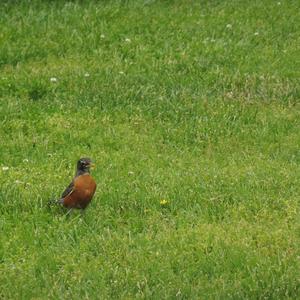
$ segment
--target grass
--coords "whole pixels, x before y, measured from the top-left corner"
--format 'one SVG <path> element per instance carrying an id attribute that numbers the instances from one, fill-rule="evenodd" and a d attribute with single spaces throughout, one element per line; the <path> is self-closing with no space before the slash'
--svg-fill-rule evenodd
<path id="1" fill-rule="evenodd" d="M 0 299 L 295 299 L 300 297 L 300 220 L 299 216 L 300 172 L 300 102 L 299 77 L 300 7 L 298 1 L 187 1 L 2 1 L 0 12 L 0 138 Z M 48 200 L 59 196 L 74 174 L 76 160 L 82 156 L 92 157 L 98 166 L 92 173 L 98 184 L 96 196 L 82 219 L 78 213 L 68 217 L 59 208 L 47 209 Z"/>

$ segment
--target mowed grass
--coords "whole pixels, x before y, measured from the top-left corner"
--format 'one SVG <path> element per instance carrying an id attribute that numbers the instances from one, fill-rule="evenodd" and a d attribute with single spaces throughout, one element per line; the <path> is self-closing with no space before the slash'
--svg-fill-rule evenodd
<path id="1" fill-rule="evenodd" d="M 0 299 L 293 299 L 300 298 L 300 149 L 300 81 L 300 5 L 298 1 L 216 1 L 151 1 L 2 1 L 0 9 L 0 293 Z M 74 174 L 76 161 L 81 155 L 93 158 L 97 166 L 92 173 L 98 184 L 96 196 L 83 218 L 77 213 L 67 217 L 60 208 L 47 209 L 48 199 L 58 198 Z"/>

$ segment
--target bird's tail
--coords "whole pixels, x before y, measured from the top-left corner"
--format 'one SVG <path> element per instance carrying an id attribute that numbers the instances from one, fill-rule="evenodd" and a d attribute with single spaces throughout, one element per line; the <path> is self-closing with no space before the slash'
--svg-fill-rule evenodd
<path id="1" fill-rule="evenodd" d="M 63 203 L 63 199 L 62 198 L 60 199 L 53 199 L 48 201 L 48 207 L 55 205 L 62 204 Z"/>

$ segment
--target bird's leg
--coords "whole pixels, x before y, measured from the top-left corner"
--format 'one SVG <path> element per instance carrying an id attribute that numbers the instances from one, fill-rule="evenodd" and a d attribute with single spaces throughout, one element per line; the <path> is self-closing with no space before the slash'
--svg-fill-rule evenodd
<path id="1" fill-rule="evenodd" d="M 70 215 L 73 210 L 73 208 L 70 208 L 66 214 L 67 217 L 69 215 L 69 213 Z"/>

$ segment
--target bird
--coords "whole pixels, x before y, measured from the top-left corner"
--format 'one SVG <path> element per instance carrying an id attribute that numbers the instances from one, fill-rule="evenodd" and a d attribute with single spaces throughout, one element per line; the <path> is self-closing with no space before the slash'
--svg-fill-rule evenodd
<path id="1" fill-rule="evenodd" d="M 80 209 L 82 214 L 91 201 L 95 193 L 97 185 L 93 178 L 90 174 L 90 168 L 94 165 L 90 158 L 83 157 L 79 159 L 77 163 L 77 167 L 75 176 L 72 181 L 67 187 L 64 191 L 61 196 L 58 200 L 50 201 L 49 204 L 59 204 L 63 206 L 68 209 L 67 215 L 72 212 L 73 209 Z"/>

